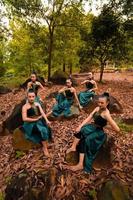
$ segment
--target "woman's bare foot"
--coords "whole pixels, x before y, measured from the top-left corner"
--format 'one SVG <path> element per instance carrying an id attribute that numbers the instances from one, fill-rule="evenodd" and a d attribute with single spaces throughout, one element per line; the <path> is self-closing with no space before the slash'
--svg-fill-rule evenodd
<path id="1" fill-rule="evenodd" d="M 68 169 L 71 169 L 69 170 L 73 171 L 83 170 L 83 165 L 79 164 L 76 164 L 78 165 L 68 167 Z"/>
<path id="2" fill-rule="evenodd" d="M 76 151 L 76 148 L 72 147 L 70 148 L 66 151 L 66 154 L 68 154 L 68 153 Z"/>
<path id="3" fill-rule="evenodd" d="M 49 158 L 51 157 L 48 151 L 48 149 L 44 148 L 43 149 L 44 155 Z"/>

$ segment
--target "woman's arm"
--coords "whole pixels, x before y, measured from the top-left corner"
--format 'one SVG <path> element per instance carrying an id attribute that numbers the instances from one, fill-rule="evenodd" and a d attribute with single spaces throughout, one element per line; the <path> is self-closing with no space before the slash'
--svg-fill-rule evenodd
<path id="1" fill-rule="evenodd" d="M 59 93 L 64 93 L 64 92 L 66 88 L 67 87 L 64 87 L 57 92 Z"/>
<path id="2" fill-rule="evenodd" d="M 111 113 L 109 113 L 105 116 L 107 120 L 111 126 L 116 132 L 120 132 L 120 129 L 116 123 L 112 118 L 110 114 Z"/>
<path id="3" fill-rule="evenodd" d="M 43 91 L 45 89 L 43 85 L 39 82 L 38 83 L 38 84 Z"/>
<path id="4" fill-rule="evenodd" d="M 40 112 L 42 116 L 45 120 L 47 124 L 50 124 L 50 122 L 47 117 L 42 108 L 40 105 L 40 104 L 37 103 L 37 105 L 39 108 Z"/>
<path id="5" fill-rule="evenodd" d="M 76 101 L 80 109 L 82 109 L 82 106 L 81 106 L 76 92 L 75 87 L 73 90 Z"/>
<path id="6" fill-rule="evenodd" d="M 85 81 L 81 82 L 81 85 L 85 84 L 85 83 L 89 81 L 87 80 L 83 80 Z"/>
<path id="7" fill-rule="evenodd" d="M 38 118 L 33 118 L 27 117 L 27 110 L 25 106 L 23 106 L 22 109 L 22 118 L 24 122 L 35 122 L 39 120 L 42 116 L 36 117 Z"/>
<path id="8" fill-rule="evenodd" d="M 79 132 L 82 127 L 83 126 L 87 124 L 92 120 L 94 113 L 98 111 L 99 109 L 99 107 L 96 107 L 90 114 L 79 126 L 76 131 Z"/>
<path id="9" fill-rule="evenodd" d="M 97 91 L 98 89 L 97 84 L 94 80 L 93 84 L 94 82 L 94 86 L 93 91 Z"/>

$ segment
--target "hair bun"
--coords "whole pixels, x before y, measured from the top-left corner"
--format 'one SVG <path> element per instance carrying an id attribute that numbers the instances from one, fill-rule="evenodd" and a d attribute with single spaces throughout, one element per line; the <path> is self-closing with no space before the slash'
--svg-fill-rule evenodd
<path id="1" fill-rule="evenodd" d="M 109 93 L 108 92 L 104 92 L 103 95 L 104 96 L 109 97 Z"/>

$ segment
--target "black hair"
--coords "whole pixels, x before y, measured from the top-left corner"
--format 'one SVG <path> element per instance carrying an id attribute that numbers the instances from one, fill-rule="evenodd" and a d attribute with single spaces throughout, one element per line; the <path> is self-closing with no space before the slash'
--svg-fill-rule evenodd
<path id="1" fill-rule="evenodd" d="M 72 81 L 71 82 L 73 86 L 73 82 L 71 77 L 70 77 L 66 79 L 66 81 L 68 80 Z"/>
<path id="2" fill-rule="evenodd" d="M 34 71 L 32 71 L 31 75 L 35 75 L 37 78 L 37 73 Z"/>
<path id="3" fill-rule="evenodd" d="M 35 93 L 36 92 L 32 89 L 29 89 L 27 93 L 27 94 L 31 93 Z"/>
<path id="4" fill-rule="evenodd" d="M 103 94 L 98 97 L 101 98 L 106 98 L 106 101 L 109 102 L 107 106 L 108 110 L 110 106 L 110 96 L 108 92 L 104 92 Z"/>

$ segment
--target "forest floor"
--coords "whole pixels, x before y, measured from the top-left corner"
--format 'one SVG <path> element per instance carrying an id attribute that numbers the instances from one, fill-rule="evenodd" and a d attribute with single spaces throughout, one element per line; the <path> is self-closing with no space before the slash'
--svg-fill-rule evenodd
<path id="1" fill-rule="evenodd" d="M 53 156 L 52 159 L 48 159 L 43 156 L 42 148 L 37 149 L 33 149 L 23 155 L 22 157 L 16 158 L 16 154 L 13 148 L 12 143 L 12 135 L 2 136 L 0 138 L 1 139 L 0 146 L 0 190 L 4 191 L 8 181 L 14 173 L 16 174 L 25 169 L 31 174 L 34 170 L 35 174 L 41 170 L 45 170 L 51 167 L 55 167 L 62 172 L 64 164 L 66 164 L 65 159 L 65 153 L 68 148 L 73 140 L 73 135 L 77 126 L 86 118 L 88 114 L 84 111 L 82 111 L 79 117 L 69 120 L 56 121 L 52 122 L 51 126 L 53 133 L 54 142 L 49 145 L 50 152 Z M 62 181 L 59 181 L 57 187 L 60 188 L 59 186 L 64 187 L 68 187 L 67 194 L 72 193 L 75 189 L 74 183 L 78 181 L 77 194 L 85 193 L 87 191 L 100 188 L 101 184 L 110 178 L 114 178 L 122 181 L 123 183 L 128 185 L 131 193 L 133 192 L 133 159 L 132 161 L 133 155 L 133 131 L 129 131 L 123 130 L 119 133 L 115 133 L 108 125 L 105 131 L 107 134 L 112 136 L 115 140 L 115 145 L 111 151 L 114 156 L 114 160 L 112 162 L 112 166 L 106 169 L 94 170 L 92 174 L 88 176 L 83 171 L 73 172 L 66 170 L 63 176 L 63 180 L 66 184 L 62 183 Z M 98 94 L 108 90 L 109 89 L 112 96 L 114 96 L 121 104 L 123 108 L 123 114 L 114 114 L 112 115 L 116 120 L 125 118 L 129 118 L 133 119 L 133 73 L 108 73 L 104 74 L 104 81 L 103 85 L 98 83 Z M 0 122 L 4 121 L 11 113 L 15 105 L 19 103 L 25 96 L 24 91 L 20 91 L 15 94 L 11 93 L 4 95 L 0 95 L 0 114 L 3 110 L 5 114 L 0 116 Z M 43 99 L 51 93 L 59 90 L 62 86 L 55 85 L 50 88 L 40 93 L 40 95 Z M 54 99 L 50 100 L 46 99 L 47 112 L 51 109 L 55 101 Z M 77 92 L 85 89 L 80 85 L 76 87 Z M 85 77 L 82 77 L 76 80 L 79 82 Z M 96 80 L 98 80 L 99 74 L 96 74 Z M 55 192 L 58 191 L 56 187 Z"/>

